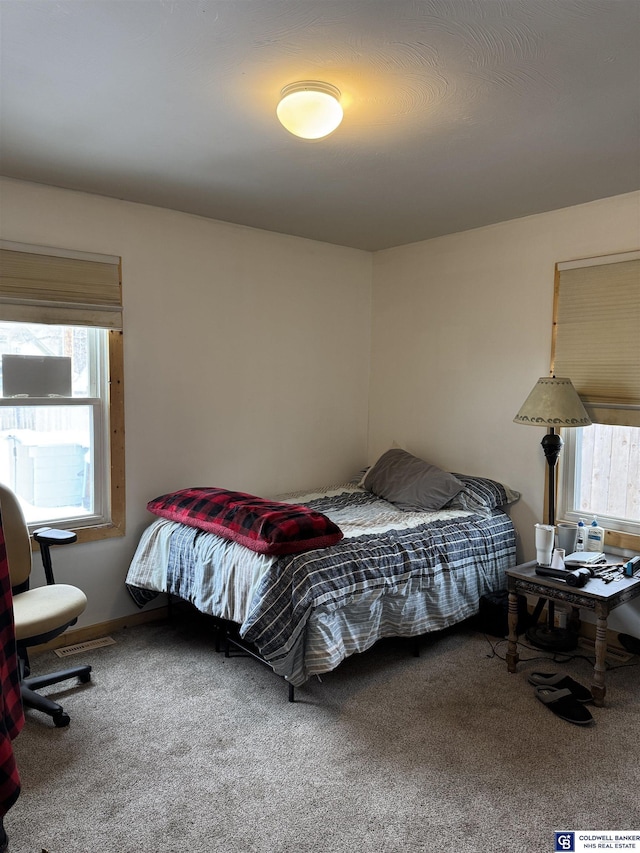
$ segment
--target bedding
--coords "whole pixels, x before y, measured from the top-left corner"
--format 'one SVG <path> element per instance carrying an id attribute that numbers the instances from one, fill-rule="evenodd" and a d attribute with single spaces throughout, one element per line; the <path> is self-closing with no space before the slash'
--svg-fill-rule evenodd
<path id="1" fill-rule="evenodd" d="M 520 499 L 520 493 L 499 482 L 488 478 L 458 474 L 454 474 L 456 478 L 462 482 L 463 488 L 446 506 L 450 508 L 458 508 L 489 516 L 494 509 L 506 506 Z"/>
<path id="2" fill-rule="evenodd" d="M 147 505 L 148 511 L 156 515 L 213 533 L 236 542 L 258 553 L 285 555 L 336 544 L 342 537 L 342 532 L 331 520 L 321 513 L 305 506 L 282 502 L 270 501 L 250 494 L 218 488 L 202 488 L 194 487 L 166 494 L 151 500 Z"/>
<path id="3" fill-rule="evenodd" d="M 393 448 L 382 455 L 363 477 L 362 484 L 364 488 L 381 497 L 403 510 L 439 510 L 463 489 L 463 483 L 455 476 L 399 448 Z"/>
<path id="4" fill-rule="evenodd" d="M 499 507 L 474 512 L 458 507 L 429 511 L 404 511 L 362 487 L 348 483 L 318 493 L 289 495 L 283 502 L 303 505 L 330 518 L 344 536 L 334 545 L 289 555 L 259 554 L 234 541 L 174 521 L 158 519 L 144 532 L 126 578 L 127 587 L 139 607 L 161 592 L 176 594 L 203 612 L 237 624 L 242 640 L 252 645 L 275 672 L 297 687 L 310 677 L 334 670 L 345 657 L 365 650 L 385 636 L 413 637 L 448 627 L 477 613 L 481 595 L 505 587 L 505 570 L 515 564 L 515 532 L 509 516 Z"/>

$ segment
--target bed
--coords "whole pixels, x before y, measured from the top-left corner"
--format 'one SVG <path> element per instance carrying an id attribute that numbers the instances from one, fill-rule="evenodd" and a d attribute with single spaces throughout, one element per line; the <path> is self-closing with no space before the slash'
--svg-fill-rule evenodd
<path id="1" fill-rule="evenodd" d="M 516 533 L 504 507 L 519 497 L 518 493 L 488 478 L 449 474 L 462 487 L 436 490 L 435 504 L 445 503 L 437 509 L 424 509 L 428 502 L 412 482 L 408 502 L 385 482 L 379 489 L 373 479 L 339 485 L 316 492 L 292 494 L 278 499 L 278 506 L 302 507 L 328 520 L 340 534 L 336 543 L 285 554 L 261 553 L 236 540 L 178 520 L 170 513 L 156 519 L 143 533 L 126 578 L 127 588 L 140 608 L 162 592 L 174 595 L 224 624 L 237 626 L 237 638 L 289 683 L 289 698 L 293 701 L 293 688 L 303 684 L 311 677 L 333 671 L 346 657 L 368 649 L 383 637 L 416 637 L 451 626 L 477 613 L 481 596 L 505 587 L 505 570 L 515 565 Z M 149 504 L 158 515 L 158 504 L 177 492 Z"/>

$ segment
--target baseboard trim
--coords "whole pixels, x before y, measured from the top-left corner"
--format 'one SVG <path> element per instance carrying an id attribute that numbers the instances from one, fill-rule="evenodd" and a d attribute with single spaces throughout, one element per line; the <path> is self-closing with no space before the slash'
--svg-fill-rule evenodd
<path id="1" fill-rule="evenodd" d="M 169 607 L 166 605 L 147 611 L 133 614 L 75 629 L 70 629 L 63 634 L 48 643 L 32 647 L 33 652 L 52 650 L 70 645 L 100 638 L 108 635 L 113 632 L 142 624 L 167 620 L 169 615 Z M 608 628 L 606 638 L 607 646 L 616 652 L 626 652 L 617 638 L 619 633 Z M 580 627 L 579 636 L 591 643 L 595 642 L 595 625 L 582 621 Z M 546 609 L 541 619 L 546 618 Z"/>
<path id="2" fill-rule="evenodd" d="M 630 655 L 623 647 L 619 640 L 620 631 L 607 628 L 606 635 L 606 640 L 607 648 L 612 650 L 615 653 L 621 653 L 625 655 Z M 591 645 L 595 645 L 596 628 L 595 624 L 581 621 L 579 635 Z"/>
<path id="3" fill-rule="evenodd" d="M 164 621 L 168 618 L 168 607 L 167 605 L 147 611 L 133 614 L 84 627 L 72 628 L 45 644 L 31 647 L 30 651 L 36 652 L 51 650 L 103 637 L 120 630 L 151 622 Z"/>

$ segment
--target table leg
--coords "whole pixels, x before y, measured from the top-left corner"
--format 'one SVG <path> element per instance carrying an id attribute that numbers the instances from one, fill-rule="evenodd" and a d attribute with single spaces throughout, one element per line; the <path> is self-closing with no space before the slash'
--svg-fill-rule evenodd
<path id="1" fill-rule="evenodd" d="M 506 655 L 506 659 L 509 672 L 516 672 L 519 657 L 517 649 L 517 635 L 518 611 L 518 597 L 516 592 L 510 590 L 508 598 L 508 626 L 509 630 L 508 639 L 508 646 Z"/>
<path id="2" fill-rule="evenodd" d="M 577 635 L 580 630 L 581 624 L 580 615 L 580 611 L 579 607 L 572 606 L 570 616 L 568 622 L 568 628 Z"/>
<path id="3" fill-rule="evenodd" d="M 591 689 L 594 697 L 594 704 L 598 706 L 603 706 L 606 691 L 605 680 L 605 663 L 607 644 L 606 646 L 607 615 L 599 613 L 597 617 L 595 639 L 595 653 L 594 682 Z"/>

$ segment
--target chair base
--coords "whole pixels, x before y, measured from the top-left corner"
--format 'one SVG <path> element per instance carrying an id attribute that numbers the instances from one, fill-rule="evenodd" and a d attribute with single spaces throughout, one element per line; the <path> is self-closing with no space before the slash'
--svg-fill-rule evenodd
<path id="1" fill-rule="evenodd" d="M 90 682 L 91 665 L 82 665 L 44 675 L 23 678 L 21 685 L 21 694 L 24 707 L 30 707 L 51 716 L 56 727 L 64 727 L 69 724 L 70 718 L 64 711 L 61 705 L 35 691 L 40 688 L 61 682 L 77 676 L 82 683 Z"/>

